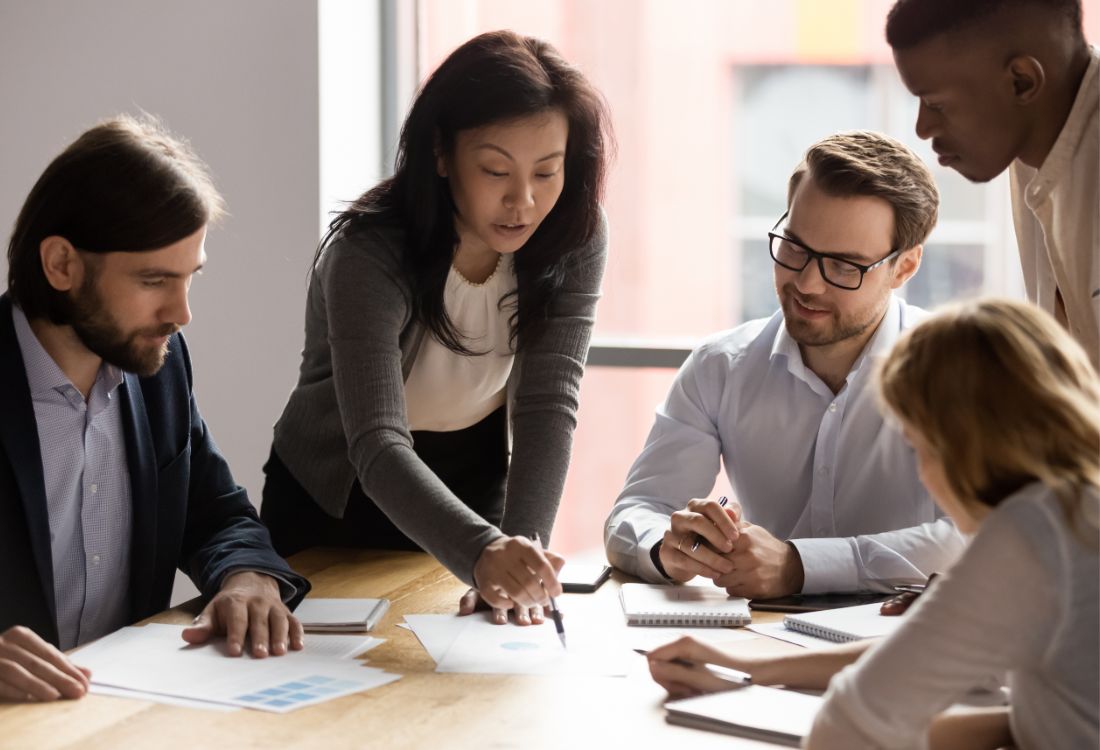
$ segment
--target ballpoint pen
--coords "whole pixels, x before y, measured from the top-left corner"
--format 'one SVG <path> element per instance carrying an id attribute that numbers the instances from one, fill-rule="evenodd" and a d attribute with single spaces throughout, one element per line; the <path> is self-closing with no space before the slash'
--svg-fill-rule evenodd
<path id="1" fill-rule="evenodd" d="M 551 615 L 554 622 L 556 631 L 563 648 L 567 648 L 563 623 L 561 613 L 557 606 L 554 596 L 549 596 L 551 612 Z M 534 535 L 534 540 L 541 548 L 542 544 L 539 534 L 536 532 Z M 540 584 L 545 592 L 545 584 L 540 580 Z"/>
<path id="2" fill-rule="evenodd" d="M 670 663 L 688 667 L 700 667 L 714 676 L 726 682 L 739 686 L 751 684 L 751 675 L 745 672 L 720 665 L 697 663 L 681 658 L 673 658 Z M 648 657 L 649 651 L 635 647 L 634 652 Z"/>
<path id="3" fill-rule="evenodd" d="M 696 534 L 696 537 L 690 549 L 693 552 L 698 551 L 697 550 L 703 541 L 703 536 Z M 726 496 L 722 496 L 719 501 L 719 505 L 724 508 L 728 504 L 728 499 Z"/>

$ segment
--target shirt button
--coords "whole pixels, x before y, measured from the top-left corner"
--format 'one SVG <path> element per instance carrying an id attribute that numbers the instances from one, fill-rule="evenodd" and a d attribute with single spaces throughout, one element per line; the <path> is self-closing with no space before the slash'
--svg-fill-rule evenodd
<path id="1" fill-rule="evenodd" d="M 90 485 L 89 489 L 92 494 L 96 494 L 98 489 L 97 484 L 93 484 L 91 485 Z"/>
<path id="2" fill-rule="evenodd" d="M 831 402 L 828 408 L 830 412 L 836 412 L 837 408 L 836 402 Z"/>
<path id="3" fill-rule="evenodd" d="M 829 474 L 830 470 L 830 466 L 821 466 L 818 470 L 819 474 L 825 476 Z"/>
<path id="4" fill-rule="evenodd" d="M 100 562 L 100 556 L 98 555 L 94 555 L 92 559 L 93 565 L 98 565 Z"/>

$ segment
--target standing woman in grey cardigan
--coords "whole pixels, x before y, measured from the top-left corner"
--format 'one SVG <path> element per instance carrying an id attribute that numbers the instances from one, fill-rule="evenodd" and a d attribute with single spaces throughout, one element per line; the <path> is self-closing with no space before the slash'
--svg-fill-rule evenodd
<path id="1" fill-rule="evenodd" d="M 530 539 L 549 540 L 568 467 L 578 396 L 606 256 L 607 229 L 600 203 L 611 139 L 607 106 L 586 79 L 547 43 L 505 31 L 478 35 L 454 51 L 422 86 L 401 131 L 395 174 L 361 196 L 332 222 L 314 260 L 307 298 L 305 344 L 298 382 L 277 425 L 263 493 L 262 514 L 282 555 L 316 545 L 426 550 L 472 587 L 460 603 L 460 613 L 472 612 L 480 599 L 493 608 L 497 623 L 505 623 L 510 608 L 518 625 L 542 621 L 547 597 L 561 592 L 556 573 L 563 560 Z"/>

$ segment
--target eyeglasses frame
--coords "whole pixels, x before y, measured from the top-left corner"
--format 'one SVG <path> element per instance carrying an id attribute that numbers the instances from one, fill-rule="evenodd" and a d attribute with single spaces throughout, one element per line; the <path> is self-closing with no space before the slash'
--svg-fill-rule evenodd
<path id="1" fill-rule="evenodd" d="M 855 291 L 861 288 L 865 275 L 870 271 L 884 264 L 893 258 L 899 256 L 902 251 L 898 249 L 892 249 L 890 253 L 879 260 L 867 265 L 860 264 L 833 254 L 819 252 L 799 241 L 782 234 L 776 234 L 774 230 L 790 215 L 788 209 L 777 221 L 768 234 L 769 254 L 776 264 L 788 270 L 799 272 L 803 271 L 813 260 L 817 260 L 819 273 L 825 282 L 835 287 L 848 291 Z M 824 263 L 825 258 L 853 266 L 861 272 L 859 284 L 854 287 L 843 286 L 829 279 L 825 272 Z M 806 263 L 800 268 L 795 268 L 781 262 L 775 257 L 772 247 L 772 240 L 782 240 L 792 243 L 807 253 Z"/>

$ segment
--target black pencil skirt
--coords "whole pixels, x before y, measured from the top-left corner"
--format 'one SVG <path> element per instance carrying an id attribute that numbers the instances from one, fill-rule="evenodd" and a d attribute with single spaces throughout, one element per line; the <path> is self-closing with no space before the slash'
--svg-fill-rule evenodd
<path id="1" fill-rule="evenodd" d="M 260 517 L 270 530 L 276 552 L 285 557 L 312 546 L 413 550 L 421 549 L 402 533 L 363 491 L 358 481 L 352 486 L 343 518 L 336 518 L 324 511 L 293 476 L 273 448 L 264 469 L 266 475 Z M 499 526 L 503 515 L 508 458 L 506 411 L 502 406 L 480 422 L 465 429 L 449 432 L 413 431 L 414 451 L 455 495 L 488 522 Z M 410 493 L 409 502 L 417 501 Z"/>

